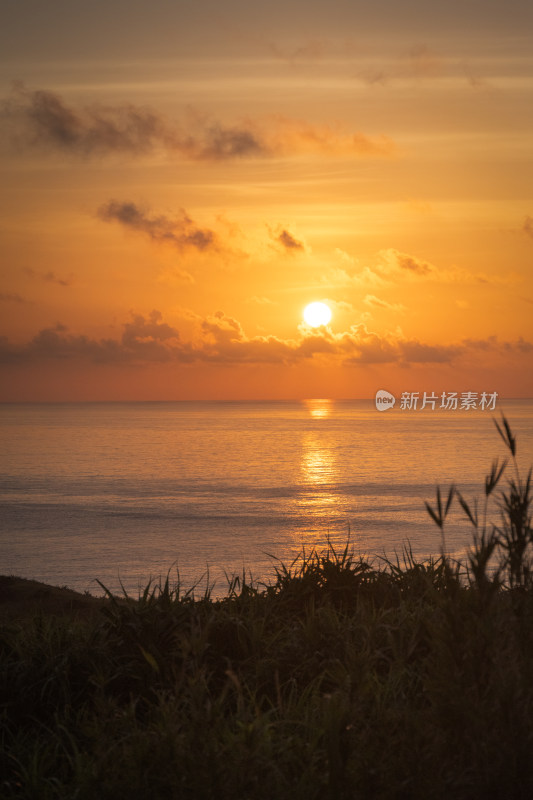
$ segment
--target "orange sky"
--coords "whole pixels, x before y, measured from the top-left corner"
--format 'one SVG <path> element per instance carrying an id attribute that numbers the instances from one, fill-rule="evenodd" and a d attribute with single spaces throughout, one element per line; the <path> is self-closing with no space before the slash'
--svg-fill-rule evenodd
<path id="1" fill-rule="evenodd" d="M 528 2 L 451 2 L 438 9 L 416 0 L 407 3 L 317 2 L 270 3 L 259 9 L 245 3 L 107 2 L 32 2 L 3 4 L 0 31 L 1 285 L 0 400 L 230 399 L 373 396 L 379 387 L 394 391 L 497 391 L 501 397 L 533 396 L 533 159 L 531 150 L 533 67 L 533 13 Z M 316 299 L 328 303 L 334 313 L 329 327 L 312 330 L 302 323 L 303 307 Z"/>

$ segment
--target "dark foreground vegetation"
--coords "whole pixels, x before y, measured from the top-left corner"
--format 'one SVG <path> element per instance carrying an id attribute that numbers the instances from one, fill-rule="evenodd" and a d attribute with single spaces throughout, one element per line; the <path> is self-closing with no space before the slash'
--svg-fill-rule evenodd
<path id="1" fill-rule="evenodd" d="M 40 614 L 30 619 L 4 621 L 0 640 L 1 712 L 0 798 L 78 798 L 82 800 L 165 798 L 236 800 L 311 798 L 531 798 L 533 794 L 533 573 L 530 476 L 522 479 L 516 467 L 514 439 L 505 419 L 498 428 L 510 452 L 510 465 L 493 464 L 479 509 L 452 488 L 427 509 L 444 534 L 444 520 L 452 503 L 459 503 L 473 532 L 473 546 L 463 564 L 443 556 L 418 564 L 408 550 L 396 561 L 369 562 L 348 550 L 305 553 L 290 567 L 279 563 L 275 582 L 259 587 L 244 577 L 233 577 L 223 600 L 186 593 L 166 582 L 148 586 L 140 598 L 111 598 L 92 614 Z"/>

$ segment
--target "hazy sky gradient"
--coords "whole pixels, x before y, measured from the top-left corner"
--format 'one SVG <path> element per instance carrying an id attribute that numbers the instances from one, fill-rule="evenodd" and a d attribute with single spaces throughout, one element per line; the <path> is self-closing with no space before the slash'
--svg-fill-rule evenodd
<path id="1" fill-rule="evenodd" d="M 0 121 L 2 281 L 0 287 L 2 400 L 368 397 L 381 387 L 394 391 L 497 391 L 504 397 L 533 395 L 533 156 L 533 7 L 527 2 L 284 2 L 256 6 L 242 2 L 6 2 L 0 0 Z M 310 330 L 301 322 L 304 305 L 317 299 L 328 303 L 334 315 L 328 329 Z"/>

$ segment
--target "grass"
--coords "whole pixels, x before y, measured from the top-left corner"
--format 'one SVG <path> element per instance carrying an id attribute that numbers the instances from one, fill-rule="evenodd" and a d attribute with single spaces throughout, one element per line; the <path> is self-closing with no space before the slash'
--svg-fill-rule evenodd
<path id="1" fill-rule="evenodd" d="M 419 563 L 407 547 L 402 558 L 369 562 L 346 549 L 304 552 L 289 566 L 277 561 L 275 580 L 258 586 L 244 574 L 229 579 L 226 597 L 212 600 L 207 589 L 199 598 L 167 580 L 149 584 L 138 598 L 111 596 L 89 614 L 45 613 L 3 620 L 0 638 L 0 798 L 103 800 L 156 798 L 236 800 L 380 798 L 528 798 L 533 796 L 533 578 L 530 474 L 523 479 L 516 465 L 516 442 L 506 419 L 497 427 L 510 453 L 510 464 L 494 464 L 486 479 L 482 504 L 468 503 L 454 487 L 438 495 L 427 511 L 443 533 L 443 552 L 432 560 Z M 445 521 L 452 504 L 458 504 L 473 532 L 472 547 L 464 563 L 454 561 L 445 554 Z"/>

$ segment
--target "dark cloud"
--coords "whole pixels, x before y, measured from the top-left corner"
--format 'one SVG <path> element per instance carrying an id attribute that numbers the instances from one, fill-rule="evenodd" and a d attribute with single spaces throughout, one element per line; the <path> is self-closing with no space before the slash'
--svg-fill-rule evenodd
<path id="1" fill-rule="evenodd" d="M 412 256 L 395 251 L 396 260 L 398 265 L 401 269 L 409 271 L 419 275 L 426 275 L 432 272 L 434 268 L 428 263 Z"/>
<path id="2" fill-rule="evenodd" d="M 72 360 L 114 364 L 183 363 L 242 364 L 250 363 L 293 364 L 314 358 L 328 358 L 347 365 L 396 363 L 405 366 L 412 364 L 448 364 L 464 358 L 478 361 L 482 351 L 487 358 L 529 355 L 533 350 L 533 344 L 521 338 L 512 342 L 501 342 L 495 337 L 479 340 L 467 340 L 451 345 L 435 345 L 390 334 L 382 335 L 370 330 L 363 324 L 354 325 L 347 331 L 337 334 L 328 329 L 319 332 L 301 328 L 298 338 L 285 340 L 274 336 L 248 337 L 238 321 L 220 311 L 204 319 L 190 312 L 186 316 L 196 323 L 197 332 L 191 341 L 183 342 L 178 330 L 164 321 L 160 312 L 154 310 L 146 317 L 136 313 L 124 326 L 120 339 L 92 339 L 84 335 L 73 335 L 60 323 L 40 331 L 27 343 L 20 345 L 11 344 L 6 337 L 0 337 L 0 360 L 6 363 L 23 364 L 54 360 Z"/>
<path id="3" fill-rule="evenodd" d="M 417 80 L 437 77 L 443 73 L 443 64 L 441 58 L 425 44 L 418 44 L 413 46 L 399 58 L 385 65 L 377 67 L 370 67 L 360 72 L 360 78 L 369 85 L 379 85 L 384 86 L 393 81 L 404 80 Z"/>
<path id="4" fill-rule="evenodd" d="M 399 348 L 402 360 L 409 363 L 449 363 L 456 359 L 463 351 L 465 347 L 457 346 L 448 346 L 428 345 L 415 340 L 404 341 L 399 343 Z"/>
<path id="5" fill-rule="evenodd" d="M 469 61 L 464 61 L 459 65 L 468 83 L 473 89 L 478 90 L 491 88 L 491 84 L 485 79 L 476 74 L 468 62 Z"/>
<path id="6" fill-rule="evenodd" d="M 317 39 L 313 39 L 295 47 L 285 47 L 274 42 L 268 43 L 269 50 L 277 57 L 291 64 L 301 61 L 307 62 L 308 61 L 314 62 L 322 58 L 327 52 L 327 46 L 325 42 Z"/>
<path id="7" fill-rule="evenodd" d="M 390 77 L 384 70 L 378 69 L 369 69 L 361 72 L 361 77 L 368 85 L 373 86 L 373 85 L 384 86 L 389 82 Z"/>
<path id="8" fill-rule="evenodd" d="M 13 133 L 20 137 L 19 142 L 84 156 L 123 153 L 139 154 L 151 151 L 157 143 L 163 142 L 167 134 L 164 123 L 157 115 L 148 110 L 131 105 L 115 107 L 95 106 L 76 111 L 68 107 L 58 95 L 46 90 L 30 91 L 22 85 L 16 85 L 12 96 L 0 104 L 0 117 L 5 125 L 9 125 Z"/>
<path id="9" fill-rule="evenodd" d="M 391 246 L 388 250 L 381 250 L 379 255 L 382 263 L 375 267 L 375 272 L 386 277 L 393 273 L 399 273 L 403 272 L 409 274 L 413 277 L 443 277 L 444 273 L 435 267 L 427 261 L 407 253 L 403 253 Z"/>
<path id="10" fill-rule="evenodd" d="M 394 149 L 392 142 L 384 136 L 372 139 L 359 132 L 352 134 L 342 134 L 325 126 L 320 127 L 304 122 L 279 116 L 256 121 L 245 120 L 236 125 L 228 125 L 199 114 L 189 114 L 186 124 L 175 124 L 149 109 L 130 104 L 118 106 L 94 105 L 78 109 L 70 108 L 58 94 L 45 90 L 30 90 L 21 84 L 16 84 L 10 97 L 0 102 L 0 118 L 2 132 L 18 147 L 43 148 L 80 157 L 102 156 L 117 154 L 136 156 L 162 151 L 194 160 L 216 161 L 288 155 L 305 151 L 332 155 L 351 153 L 361 155 L 389 155 Z"/>
<path id="11" fill-rule="evenodd" d="M 301 251 L 305 250 L 304 244 L 300 241 L 295 238 L 290 232 L 284 229 L 275 237 L 276 241 L 280 243 L 286 250 L 290 252 Z"/>
<path id="12" fill-rule="evenodd" d="M 24 271 L 29 277 L 57 284 L 66 287 L 70 286 L 72 282 L 70 279 L 62 278 L 58 276 L 52 271 L 47 271 L 47 272 L 35 270 L 31 268 L 25 268 Z"/>
<path id="13" fill-rule="evenodd" d="M 524 353 L 529 353 L 533 351 L 533 343 L 527 341 L 522 338 L 524 337 L 519 337 L 517 341 L 512 343 L 505 342 L 507 343 L 502 344 L 506 351 L 518 351 Z"/>
<path id="14" fill-rule="evenodd" d="M 151 110 L 133 105 L 111 106 L 94 105 L 77 110 L 69 107 L 58 94 L 44 90 L 31 91 L 19 83 L 10 97 L 0 104 L 0 119 L 18 145 L 43 147 L 80 156 L 100 156 L 112 154 L 140 155 L 154 152 L 157 148 L 198 160 L 222 160 L 243 157 L 255 157 L 268 154 L 270 150 L 250 128 L 243 126 L 226 127 L 219 123 L 202 120 L 201 124 L 193 126 L 196 130 L 182 131 Z"/>
<path id="15" fill-rule="evenodd" d="M 112 200 L 98 209 L 98 217 L 107 222 L 117 222 L 125 228 L 143 233 L 153 241 L 172 245 L 181 251 L 190 248 L 200 251 L 205 251 L 209 249 L 218 249 L 218 242 L 216 234 L 212 230 L 199 228 L 187 213 L 182 209 L 179 216 L 175 219 L 171 219 L 163 215 L 155 216 L 150 216 L 138 207 L 135 203 Z"/>
<path id="16" fill-rule="evenodd" d="M 260 138 L 257 133 L 243 127 L 224 127 L 218 123 L 212 123 L 198 135 L 191 134 L 176 144 L 178 149 L 190 158 L 197 160 L 211 160 L 218 161 L 237 158 L 250 157 L 257 157 L 271 155 L 270 149 Z"/>
<path id="17" fill-rule="evenodd" d="M 439 75 L 441 70 L 440 59 L 429 47 L 424 44 L 418 44 L 409 49 L 407 56 L 407 65 L 404 71 L 408 76 L 419 77 L 433 77 Z"/>
<path id="18" fill-rule="evenodd" d="M 233 318 L 226 316 L 222 311 L 218 311 L 213 315 L 200 321 L 201 340 L 195 345 L 194 353 L 197 360 L 224 364 L 237 363 L 290 363 L 296 360 L 294 349 L 294 343 L 281 340 L 274 336 L 247 338 L 239 322 Z"/>
<path id="19" fill-rule="evenodd" d="M 367 329 L 366 325 L 362 323 L 351 327 L 349 331 L 336 338 L 338 346 L 345 357 L 343 362 L 348 365 L 383 363 L 392 363 L 400 361 L 400 355 L 396 341 L 386 336 L 382 336 Z"/>
<path id="20" fill-rule="evenodd" d="M 510 342 L 500 342 L 496 336 L 490 336 L 485 339 L 466 339 L 463 343 L 470 348 L 474 350 L 478 350 L 494 352 L 500 352 L 501 354 L 524 353 L 529 353 L 533 351 L 533 344 L 522 337 Z"/>
<path id="21" fill-rule="evenodd" d="M 522 229 L 525 234 L 529 237 L 533 239 L 533 217 L 529 216 L 526 216 Z"/>
<path id="22" fill-rule="evenodd" d="M 492 335 L 484 339 L 472 339 L 468 338 L 462 341 L 469 348 L 475 350 L 490 351 L 498 348 L 498 340 L 496 336 Z"/>
<path id="23" fill-rule="evenodd" d="M 140 315 L 134 315 L 131 321 L 126 323 L 120 340 L 108 339 L 95 340 L 83 335 L 72 335 L 65 326 L 60 323 L 40 331 L 27 343 L 19 346 L 13 345 L 3 336 L 0 340 L 0 359 L 5 363 L 28 363 L 46 360 L 65 360 L 72 359 L 89 361 L 95 363 L 139 363 L 164 362 L 172 360 L 190 361 L 190 345 L 181 343 L 178 330 L 163 322 L 160 312 L 154 310 L 147 318 Z"/>
<path id="24" fill-rule="evenodd" d="M 0 301 L 3 302 L 25 303 L 28 301 L 17 293 L 8 293 L 0 292 Z"/>

